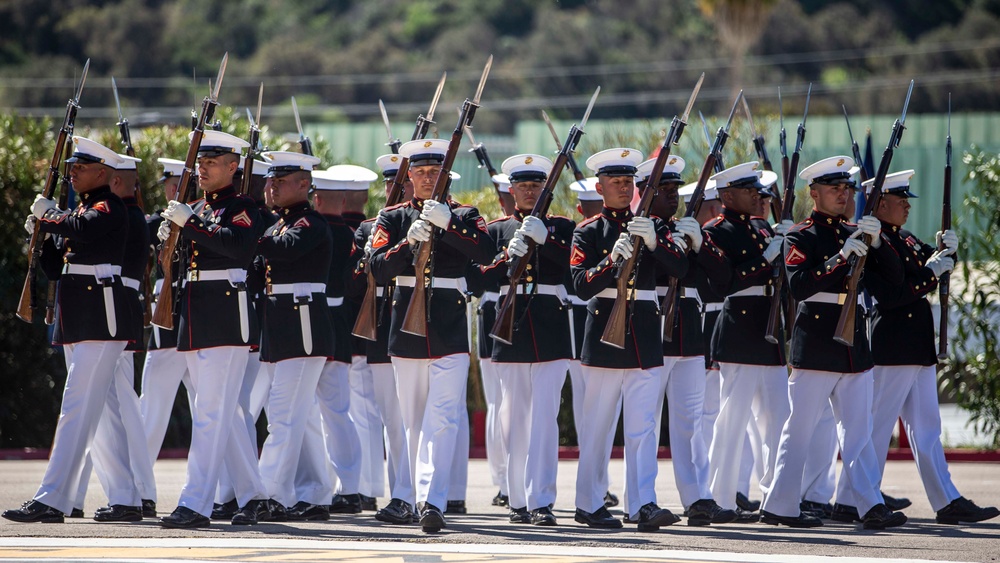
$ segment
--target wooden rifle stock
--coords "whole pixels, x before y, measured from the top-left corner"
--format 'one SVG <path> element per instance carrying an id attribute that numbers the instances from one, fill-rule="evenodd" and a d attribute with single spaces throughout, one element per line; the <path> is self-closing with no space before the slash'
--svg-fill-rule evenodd
<path id="1" fill-rule="evenodd" d="M 937 358 L 943 360 L 948 358 L 949 310 L 950 282 L 950 272 L 945 272 L 938 281 L 940 309 Z M 952 146 L 950 131 L 950 94 L 949 96 L 949 132 L 946 145 L 946 163 L 944 180 L 941 228 L 942 233 L 952 228 L 951 194 L 952 188 L 952 168 L 951 164 Z M 946 248 L 943 241 L 938 246 L 938 250 L 942 251 Z"/>

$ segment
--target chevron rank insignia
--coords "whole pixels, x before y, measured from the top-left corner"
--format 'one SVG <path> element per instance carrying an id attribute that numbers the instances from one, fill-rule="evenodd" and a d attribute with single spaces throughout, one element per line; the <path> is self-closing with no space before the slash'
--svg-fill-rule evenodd
<path id="1" fill-rule="evenodd" d="M 373 236 L 372 245 L 373 249 L 377 249 L 382 247 L 389 243 L 389 235 L 387 231 L 382 226 L 378 226 Z"/>
<path id="2" fill-rule="evenodd" d="M 252 226 L 252 220 L 247 212 L 248 211 L 243 210 L 232 219 L 232 224 L 248 228 Z"/>
<path id="3" fill-rule="evenodd" d="M 785 264 L 791 266 L 795 266 L 805 262 L 806 258 L 805 254 L 798 249 L 794 246 L 792 246 L 785 258 Z"/>

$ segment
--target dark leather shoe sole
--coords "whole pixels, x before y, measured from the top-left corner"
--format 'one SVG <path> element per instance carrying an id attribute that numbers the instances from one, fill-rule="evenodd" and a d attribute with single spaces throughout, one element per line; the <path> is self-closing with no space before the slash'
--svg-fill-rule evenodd
<path id="1" fill-rule="evenodd" d="M 587 525 L 589 527 L 597 529 L 618 529 L 622 528 L 622 522 L 616 519 L 602 520 L 596 520 L 588 519 L 577 515 L 573 518 L 576 522 Z"/>
<path id="2" fill-rule="evenodd" d="M 410 525 L 413 521 L 413 516 L 411 515 L 402 516 L 392 512 L 388 512 L 383 509 L 374 514 L 375 519 L 382 522 L 398 525 Z"/>
<path id="3" fill-rule="evenodd" d="M 125 510 L 117 509 L 98 510 L 95 514 L 93 519 L 98 522 L 137 522 L 142 520 L 143 516 L 140 508 L 136 507 L 133 509 Z"/>
<path id="4" fill-rule="evenodd" d="M 821 527 L 822 523 L 819 519 L 815 519 L 798 517 L 786 517 L 763 511 L 760 516 L 760 522 L 769 525 L 783 525 L 794 528 L 806 528 Z"/>
<path id="5" fill-rule="evenodd" d="M 882 530 L 887 528 L 900 526 L 906 523 L 907 519 L 906 515 L 900 512 L 893 512 L 890 517 L 883 520 L 863 521 L 863 529 L 876 530 Z"/>
<path id="6" fill-rule="evenodd" d="M 15 522 L 24 523 L 64 523 L 64 516 L 61 514 L 50 514 L 43 516 L 26 516 L 18 510 L 11 510 L 3 512 L 2 517 Z"/>
<path id="7" fill-rule="evenodd" d="M 183 521 L 172 520 L 168 517 L 161 518 L 159 524 L 164 527 L 178 529 L 203 528 L 210 527 L 210 520 L 207 518 L 202 516 L 201 518 Z"/>
<path id="8" fill-rule="evenodd" d="M 557 520 L 555 516 L 550 514 L 545 514 L 547 515 L 532 516 L 530 523 L 536 526 L 557 526 Z"/>
<path id="9" fill-rule="evenodd" d="M 445 527 L 445 520 L 440 514 L 431 511 L 424 514 L 420 519 L 421 530 L 426 533 L 434 533 L 438 532 Z"/>

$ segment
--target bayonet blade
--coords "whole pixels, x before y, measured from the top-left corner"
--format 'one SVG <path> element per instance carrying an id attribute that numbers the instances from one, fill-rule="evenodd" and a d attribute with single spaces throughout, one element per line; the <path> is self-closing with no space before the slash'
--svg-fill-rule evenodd
<path id="1" fill-rule="evenodd" d="M 851 127 L 847 111 L 845 105 L 842 105 L 842 107 L 849 134 L 852 143 L 853 145 L 855 141 Z"/>
<path id="2" fill-rule="evenodd" d="M 562 145 L 557 133 L 549 117 L 546 112 L 542 109 L 541 113 L 544 120 L 557 146 L 557 150 L 562 151 Z"/>
<path id="3" fill-rule="evenodd" d="M 809 105 L 811 97 L 812 82 L 810 83 L 807 91 L 807 95 L 802 122 L 802 126 L 804 127 L 807 118 Z"/>
<path id="4" fill-rule="evenodd" d="M 85 84 L 89 69 L 90 59 L 88 58 L 85 63 L 82 73 L 80 82 L 77 90 L 74 97 L 74 102 L 78 103 L 82 93 Z"/>
<path id="5" fill-rule="evenodd" d="M 474 137 L 472 131 L 471 127 L 467 125 L 463 125 L 464 131 L 474 149 L 478 148 L 479 146 Z"/>
<path id="6" fill-rule="evenodd" d="M 779 113 L 779 124 L 780 128 L 784 129 L 783 120 L 783 106 L 780 85 L 778 88 Z"/>
<path id="7" fill-rule="evenodd" d="M 388 118 L 386 109 L 382 100 L 380 98 L 378 102 L 379 106 L 381 115 L 386 131 L 389 142 L 392 143 L 394 140 L 391 130 L 390 123 Z"/>
<path id="8" fill-rule="evenodd" d="M 219 69 L 215 83 L 215 87 L 212 91 L 211 98 L 213 101 L 217 101 L 222 82 L 224 77 L 227 65 L 228 59 L 228 52 L 226 52 L 223 57 Z"/>
<path id="9" fill-rule="evenodd" d="M 124 118 L 121 107 L 119 95 L 115 79 L 112 75 L 111 79 L 113 91 L 119 120 L 119 123 L 123 122 Z"/>
<path id="10" fill-rule="evenodd" d="M 749 106 L 746 97 L 742 97 L 742 103 L 748 122 L 751 131 L 751 135 L 753 139 L 757 139 L 757 134 L 755 126 Z"/>
<path id="11" fill-rule="evenodd" d="M 480 104 L 481 96 L 483 90 L 493 62 L 493 55 L 490 55 L 485 66 L 474 97 L 472 103 L 478 106 Z"/>
<path id="12" fill-rule="evenodd" d="M 736 111 L 739 104 L 739 102 L 743 95 L 743 90 L 741 89 L 738 94 L 733 104 L 726 124 L 723 130 L 728 134 Z"/>
<path id="13" fill-rule="evenodd" d="M 688 119 L 690 112 L 697 97 L 700 91 L 703 81 L 705 77 L 705 73 L 703 72 L 697 82 L 693 90 L 690 98 L 681 119 L 682 122 L 686 123 Z"/>
<path id="14" fill-rule="evenodd" d="M 595 91 L 589 103 L 579 127 L 578 126 L 579 130 L 583 131 L 588 121 L 595 104 L 598 96 L 601 90 L 601 86 L 598 86 Z"/>
<path id="15" fill-rule="evenodd" d="M 948 132 L 946 136 L 951 137 L 951 116 L 952 112 L 951 101 L 951 94 L 949 91 L 948 100 L 948 121 L 947 128 Z"/>
<path id="16" fill-rule="evenodd" d="M 255 128 L 257 127 L 252 114 L 250 108 L 246 108 L 247 117 L 251 128 Z"/>
<path id="17" fill-rule="evenodd" d="M 433 121 L 434 115 L 447 77 L 447 72 L 444 72 L 438 84 L 433 98 L 427 114 L 426 121 Z"/>
<path id="18" fill-rule="evenodd" d="M 900 124 L 905 124 L 905 120 L 908 107 L 911 97 L 912 92 L 914 85 L 914 80 L 911 79 L 905 101 L 900 120 Z"/>
<path id="19" fill-rule="evenodd" d="M 293 110 L 294 119 L 296 123 L 297 129 L 301 139 L 303 139 L 304 135 L 302 127 L 298 109 L 296 101 L 294 96 L 291 97 L 291 102 Z"/>
<path id="20" fill-rule="evenodd" d="M 712 142 L 710 132 L 706 121 L 702 112 L 699 109 L 699 116 L 701 121 L 703 125 L 703 130 L 705 137 L 707 146 L 711 147 Z"/>
<path id="21" fill-rule="evenodd" d="M 262 108 L 262 103 L 264 84 L 262 81 L 259 88 L 258 99 L 257 110 L 255 122 L 259 127 Z"/>

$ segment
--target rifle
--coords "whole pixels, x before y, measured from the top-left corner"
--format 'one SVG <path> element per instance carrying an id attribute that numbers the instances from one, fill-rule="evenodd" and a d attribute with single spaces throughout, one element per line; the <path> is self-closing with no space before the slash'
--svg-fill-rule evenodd
<path id="1" fill-rule="evenodd" d="M 846 108 L 843 104 L 842 107 L 848 131 L 852 146 L 852 155 L 856 164 L 859 168 L 859 173 L 863 184 L 869 179 L 868 177 L 866 168 L 863 166 L 859 146 L 853 134 Z"/>
<path id="2" fill-rule="evenodd" d="M 948 109 L 948 133 L 946 139 L 946 163 L 944 177 L 944 181 L 941 228 L 942 232 L 951 229 L 952 218 L 951 203 L 952 171 L 952 142 L 950 130 L 951 120 L 951 95 L 949 92 Z M 950 272 L 945 272 L 938 280 L 939 291 L 940 311 L 938 343 L 938 359 L 946 359 L 948 355 L 948 329 L 949 323 L 948 310 L 950 283 Z M 938 246 L 938 251 L 945 250 L 943 240 Z"/>
<path id="3" fill-rule="evenodd" d="M 201 113 L 193 133 L 178 186 L 178 201 L 188 203 L 194 199 L 196 189 L 191 181 L 197 161 L 198 152 L 204 133 L 205 125 L 213 118 L 218 102 L 218 96 L 224 76 L 228 59 L 227 52 L 221 62 L 214 88 L 203 101 Z M 174 287 L 172 283 L 175 255 L 179 250 L 180 227 L 171 222 L 169 236 L 160 246 L 159 257 L 164 281 L 153 313 L 152 324 L 169 330 L 174 328 L 174 308 L 175 302 Z M 178 258 L 178 264 L 183 265 Z"/>
<path id="4" fill-rule="evenodd" d="M 783 188 L 787 187 L 786 181 L 788 176 L 789 160 L 787 153 L 787 143 L 786 130 L 783 123 L 783 109 L 780 85 L 778 89 L 779 115 L 779 125 L 780 129 L 779 136 L 779 149 L 781 156 L 781 167 L 782 165 L 781 179 L 783 184 Z"/>
<path id="5" fill-rule="evenodd" d="M 755 151 L 765 170 L 769 171 L 773 171 L 773 167 L 767 152 L 763 134 L 758 134 L 752 116 L 748 103 L 747 98 L 743 96 L 742 100 L 745 113 L 747 117 L 753 140 Z M 775 187 L 775 193 L 770 202 L 770 209 L 773 217 L 776 222 L 781 221 L 780 216 L 782 204 L 780 195 Z"/>
<path id="6" fill-rule="evenodd" d="M 703 126 L 703 130 L 705 138 L 706 146 L 707 148 L 711 149 L 713 145 L 713 141 L 706 121 L 701 111 L 699 111 L 699 116 Z M 716 173 L 721 172 L 725 169 L 725 167 L 722 154 L 716 154 L 715 163 L 712 170 Z"/>
<path id="7" fill-rule="evenodd" d="M 568 153 L 567 156 L 567 165 L 573 173 L 575 181 L 582 181 L 586 178 L 579 168 L 572 153 Z M 543 109 L 541 112 L 543 119 L 547 125 L 550 132 L 556 144 L 558 151 L 562 151 L 562 144 L 555 129 L 546 112 Z"/>
<path id="8" fill-rule="evenodd" d="M 67 143 L 67 138 L 71 140 L 79 105 L 79 100 L 85 84 L 89 68 L 89 58 L 84 66 L 80 83 L 74 95 L 67 103 L 66 112 L 63 123 L 56 138 L 55 147 L 49 166 L 42 192 L 42 196 L 48 199 L 53 198 L 60 172 L 59 167 L 62 162 Z M 40 229 L 39 224 L 36 220 L 29 244 L 28 253 L 28 268 L 19 301 L 16 315 L 26 322 L 31 323 L 33 318 L 33 310 L 38 307 L 35 285 L 38 265 L 42 251 L 41 244 L 45 238 L 39 237 Z"/>
<path id="9" fill-rule="evenodd" d="M 790 162 L 784 184 L 785 191 L 779 221 L 792 220 L 795 196 L 795 179 L 798 173 L 800 154 L 806 131 L 805 125 L 807 120 L 812 84 L 810 83 L 807 93 L 803 117 L 798 126 L 795 149 Z M 764 339 L 771 344 L 779 344 L 781 305 L 785 273 L 783 260 L 776 260 L 772 268 L 772 291 L 767 325 Z M 794 302 L 789 294 L 785 297 L 786 319 L 785 325 L 790 328 L 794 320 Z"/>
<path id="10" fill-rule="evenodd" d="M 249 147 L 244 162 L 243 174 L 239 191 L 241 195 L 245 195 L 249 193 L 252 179 L 255 157 L 261 153 L 259 121 L 261 113 L 263 90 L 263 81 L 260 85 L 258 96 L 257 115 L 256 121 L 251 113 L 249 108 L 246 108 L 248 121 L 250 125 L 249 134 Z"/>
<path id="11" fill-rule="evenodd" d="M 419 244 L 415 250 L 413 263 L 416 279 L 401 329 L 404 332 L 422 337 L 426 337 L 426 324 L 429 317 L 429 294 L 428 287 L 432 281 L 431 259 L 436 228 L 432 228 L 432 237 L 427 241 Z M 463 103 L 458 122 L 452 134 L 446 154 L 430 198 L 443 203 L 446 199 L 450 173 L 460 145 L 465 127 L 471 125 L 480 102 L 482 92 L 493 61 L 492 54 L 486 64 L 473 99 L 466 99 Z"/>
<path id="12" fill-rule="evenodd" d="M 858 286 L 866 261 L 866 256 L 852 256 L 847 277 L 847 291 L 833 339 L 846 346 L 853 346 L 855 332 Z M 884 151 L 874 178 L 871 193 L 866 202 L 864 215 L 874 215 L 882 198 L 882 190 L 888 170 L 893 156 L 894 148 L 898 146 L 905 126 L 905 119 L 914 84 L 911 80 L 900 118 L 894 122 L 887 147 Z M 862 235 L 862 240 L 870 246 L 872 242 L 866 235 Z"/>
<path id="13" fill-rule="evenodd" d="M 367 283 L 366 290 L 356 321 L 352 330 L 352 335 L 371 341 L 377 341 L 377 330 L 379 317 L 377 303 L 377 284 L 373 273 L 368 266 L 369 256 L 364 256 L 359 264 L 358 268 L 366 272 Z M 434 114 L 448 73 L 444 73 L 439 82 L 426 117 L 422 114 L 418 116 L 411 140 L 424 139 L 433 121 Z M 400 166 L 389 187 L 385 208 L 397 205 L 401 200 L 404 194 L 404 185 L 408 174 L 409 158 L 403 157 L 400 162 Z M 387 115 L 380 99 L 380 106 L 389 141 L 387 145 L 391 147 L 394 154 L 398 154 L 398 149 L 401 144 L 392 134 Z"/>
<path id="14" fill-rule="evenodd" d="M 725 126 L 718 129 L 715 139 L 701 171 L 694 191 L 690 201 L 685 210 L 685 217 L 696 217 L 704 201 L 704 191 L 710 177 L 716 170 L 725 144 L 729 137 L 729 132 L 736 110 L 743 95 L 741 89 L 732 105 L 730 113 Z M 661 309 L 663 313 L 663 337 L 666 342 L 672 342 L 674 324 L 677 312 L 679 279 L 675 277 L 670 277 L 665 295 L 661 303 Z M 619 279 L 619 297 L 615 304 L 615 309 L 620 307 L 622 283 Z M 651 175 L 649 181 L 659 183 L 659 176 Z M 648 185 L 643 194 L 643 200 L 647 197 L 647 192 L 651 192 L 651 186 Z M 633 238 L 633 246 L 638 242 Z M 612 321 L 615 313 L 612 309 Z M 649 197 L 651 205 L 652 193 Z M 657 170 L 654 164 L 653 172 Z"/>
<path id="15" fill-rule="evenodd" d="M 477 143 L 473 135 L 471 128 L 465 126 L 464 133 L 469 138 L 472 148 L 468 151 L 475 155 L 479 163 L 479 168 L 485 168 L 490 176 L 492 182 L 494 186 L 497 197 L 501 198 L 500 185 L 493 177 L 497 175 L 497 170 L 491 160 L 483 143 Z"/>
<path id="16" fill-rule="evenodd" d="M 60 180 L 60 195 L 58 205 L 59 209 L 66 209 L 68 205 L 69 194 L 72 189 L 70 178 L 70 172 L 72 164 L 64 160 L 62 174 Z M 49 280 L 47 285 L 46 302 L 45 325 L 54 325 L 55 302 L 58 282 L 55 280 Z M 67 137 L 64 154 L 71 154 L 72 139 Z"/>
<path id="17" fill-rule="evenodd" d="M 291 102 L 295 121 L 299 137 L 299 141 L 300 149 L 302 153 L 310 156 L 314 155 L 311 141 L 304 133 L 302 126 L 296 101 L 294 96 L 291 96 Z"/>
<path id="18" fill-rule="evenodd" d="M 532 239 L 525 237 L 528 248 L 526 253 L 508 265 L 509 289 L 501 301 L 496 320 L 490 332 L 490 337 L 509 346 L 513 343 L 517 292 L 537 247 L 537 243 Z M 582 137 L 584 130 L 601 88 L 598 86 L 591 99 L 579 126 L 575 124 L 571 127 L 565 142 L 561 147 L 531 212 L 531 216 L 538 218 L 544 217 L 547 213 L 552 201 L 555 188 L 563 169 L 568 165 L 568 160 Z"/>

